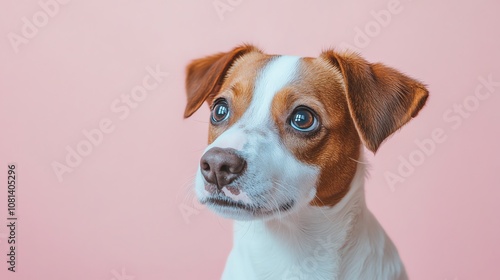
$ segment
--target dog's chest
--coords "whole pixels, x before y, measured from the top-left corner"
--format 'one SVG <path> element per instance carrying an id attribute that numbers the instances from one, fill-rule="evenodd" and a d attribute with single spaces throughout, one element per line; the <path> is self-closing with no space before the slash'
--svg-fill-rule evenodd
<path id="1" fill-rule="evenodd" d="M 264 248 L 259 248 L 257 253 L 257 248 L 249 248 L 245 246 L 233 248 L 227 262 L 223 277 L 224 280 L 235 279 L 243 280 L 266 279 L 280 279 L 284 280 L 305 279 L 337 279 L 338 266 L 340 259 L 337 253 L 327 246 L 320 246 L 309 251 L 299 254 L 291 252 L 282 247 L 278 248 L 275 243 L 275 246 Z"/>
<path id="2" fill-rule="evenodd" d="M 251 223 L 237 223 L 235 230 L 235 244 L 228 259 L 222 280 L 223 279 L 284 279 L 288 280 L 301 279 L 338 279 L 338 275 L 341 258 L 339 253 L 345 237 L 341 234 L 337 235 L 317 236 L 313 238 L 302 238 L 295 236 L 278 235 L 265 229 L 256 222 Z"/>

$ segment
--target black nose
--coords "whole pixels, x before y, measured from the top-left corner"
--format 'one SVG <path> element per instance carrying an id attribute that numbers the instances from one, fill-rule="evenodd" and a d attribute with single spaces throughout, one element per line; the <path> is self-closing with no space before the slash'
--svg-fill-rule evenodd
<path id="1" fill-rule="evenodd" d="M 215 185 L 220 189 L 232 182 L 242 174 L 246 165 L 246 161 L 237 154 L 236 150 L 229 148 L 222 148 L 214 147 L 207 151 L 202 157 L 200 161 L 201 172 L 207 182 Z"/>

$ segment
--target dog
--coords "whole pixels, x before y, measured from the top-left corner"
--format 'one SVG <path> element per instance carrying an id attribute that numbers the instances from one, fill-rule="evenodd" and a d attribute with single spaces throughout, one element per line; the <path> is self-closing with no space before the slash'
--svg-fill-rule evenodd
<path id="1" fill-rule="evenodd" d="M 427 101 L 428 91 L 424 84 L 394 69 L 379 63 L 370 63 L 356 53 L 325 50 L 317 58 L 267 54 L 255 46 L 247 44 L 239 46 L 229 51 L 194 60 L 187 66 L 186 77 L 187 103 L 183 117 L 188 118 L 207 101 L 211 111 L 207 146 L 201 158 L 195 180 L 195 192 L 200 202 L 222 217 L 234 219 L 234 243 L 221 279 L 357 279 L 407 279 L 406 271 L 395 246 L 376 219 L 366 207 L 364 192 L 365 167 L 363 163 L 363 146 L 374 154 L 384 140 L 418 114 Z"/>

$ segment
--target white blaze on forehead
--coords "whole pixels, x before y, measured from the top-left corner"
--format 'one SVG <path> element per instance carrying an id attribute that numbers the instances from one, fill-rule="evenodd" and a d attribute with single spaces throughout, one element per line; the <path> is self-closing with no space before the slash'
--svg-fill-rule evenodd
<path id="1" fill-rule="evenodd" d="M 251 124 L 260 124 L 264 122 L 270 121 L 270 116 L 272 101 L 277 92 L 278 92 L 288 84 L 293 81 L 296 76 L 298 67 L 301 58 L 297 56 L 278 56 L 269 62 L 258 76 L 255 84 L 255 88 L 250 106 L 245 114 Z M 249 124 L 246 121 L 245 124 Z"/>
<path id="2" fill-rule="evenodd" d="M 246 161 L 246 169 L 234 183 L 221 189 L 226 197 L 236 201 L 270 210 L 276 210 L 279 206 L 293 202 L 296 207 L 301 207 L 313 199 L 316 194 L 315 188 L 320 168 L 308 165 L 298 160 L 294 156 L 285 146 L 281 145 L 280 136 L 274 129 L 272 114 L 273 101 L 277 93 L 281 91 L 296 80 L 300 69 L 301 58 L 294 56 L 275 56 L 262 68 L 255 81 L 251 102 L 243 116 L 217 138 L 206 150 L 213 147 L 234 148 Z M 197 195 L 202 199 L 214 195 L 205 190 L 205 182 L 199 168 L 197 175 L 196 187 Z M 251 218 L 253 214 L 242 211 L 236 213 L 232 210 L 228 212 L 215 207 L 214 210 L 226 216 L 241 219 Z"/>
<path id="3" fill-rule="evenodd" d="M 277 56 L 270 61 L 262 70 L 255 83 L 255 88 L 250 106 L 239 121 L 221 135 L 211 144 L 205 150 L 206 153 L 211 147 L 232 148 L 241 151 L 248 140 L 248 136 L 238 124 L 242 124 L 246 127 L 258 126 L 271 121 L 270 115 L 272 102 L 275 95 L 288 84 L 294 80 L 296 76 L 298 67 L 301 58 L 297 56 Z"/>

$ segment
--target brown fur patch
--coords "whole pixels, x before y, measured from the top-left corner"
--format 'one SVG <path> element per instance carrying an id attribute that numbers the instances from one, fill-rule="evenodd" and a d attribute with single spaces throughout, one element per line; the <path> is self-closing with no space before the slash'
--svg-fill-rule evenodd
<path id="1" fill-rule="evenodd" d="M 270 56 L 256 52 L 252 52 L 236 60 L 226 75 L 226 77 L 218 93 L 214 95 L 210 103 L 220 98 L 224 98 L 227 100 L 230 110 L 230 115 L 227 122 L 216 125 L 210 125 L 208 136 L 208 144 L 212 143 L 215 139 L 239 120 L 247 109 L 251 102 L 253 94 L 255 81 L 260 71 L 268 61 Z"/>
<path id="2" fill-rule="evenodd" d="M 262 53 L 257 48 L 251 45 L 244 45 L 235 48 L 229 52 L 225 53 L 221 53 L 194 60 L 186 67 L 186 86 L 187 102 L 184 114 L 184 118 L 191 116 L 203 103 L 206 99 L 210 104 L 215 94 L 219 92 L 224 80 L 226 74 L 231 67 L 234 61 L 248 53 L 255 52 Z"/>
<path id="3" fill-rule="evenodd" d="M 293 84 L 277 93 L 273 101 L 272 115 L 275 121 L 284 144 L 300 161 L 319 167 L 320 171 L 317 186 L 317 196 L 310 204 L 319 206 L 332 206 L 342 199 L 347 192 L 356 170 L 356 161 L 359 157 L 360 141 L 357 132 L 350 116 L 342 82 L 342 78 L 332 66 L 320 59 L 304 58 L 302 60 L 299 77 Z M 320 129 L 315 133 L 308 136 L 294 130 L 289 124 L 289 118 L 296 106 L 307 106 L 316 112 L 321 123 Z"/>
<path id="4" fill-rule="evenodd" d="M 332 206 L 339 202 L 347 193 L 356 170 L 360 152 L 361 141 L 374 153 L 387 137 L 417 115 L 426 102 L 428 92 L 423 84 L 393 69 L 378 63 L 372 64 L 355 54 L 339 54 L 330 50 L 325 52 L 318 58 L 302 58 L 299 76 L 296 80 L 276 94 L 273 100 L 272 116 L 284 145 L 302 162 L 320 167 L 320 172 L 317 185 L 317 196 L 310 204 L 318 206 Z M 185 117 L 190 117 L 206 99 L 209 105 L 218 98 L 227 98 L 231 113 L 230 118 L 224 123 L 209 126 L 209 143 L 213 142 L 216 138 L 241 118 L 251 102 L 254 85 L 260 71 L 271 58 L 252 46 L 241 46 L 228 53 L 222 53 L 193 61 L 188 67 L 188 75 L 186 81 L 188 96 Z M 297 106 L 306 106 L 315 111 L 321 123 L 319 130 L 311 134 L 305 134 L 295 131 L 289 124 L 291 114 Z"/>
<path id="5" fill-rule="evenodd" d="M 361 140 L 374 152 L 387 137 L 409 121 L 412 117 L 416 116 L 425 103 L 428 93 L 423 84 L 395 70 L 381 64 L 371 64 L 355 54 L 340 55 L 332 51 L 327 51 L 319 58 L 302 58 L 299 78 L 292 84 L 278 93 L 273 101 L 272 114 L 284 144 L 299 160 L 319 167 L 321 171 L 317 182 L 317 196 L 310 204 L 321 206 L 333 206 L 346 195 L 356 170 L 359 157 Z M 289 124 L 289 117 L 296 106 L 307 106 L 316 112 L 321 123 L 320 129 L 311 135 L 295 131 Z"/>

